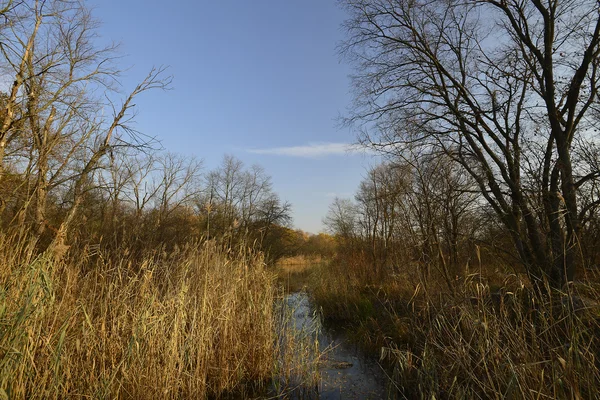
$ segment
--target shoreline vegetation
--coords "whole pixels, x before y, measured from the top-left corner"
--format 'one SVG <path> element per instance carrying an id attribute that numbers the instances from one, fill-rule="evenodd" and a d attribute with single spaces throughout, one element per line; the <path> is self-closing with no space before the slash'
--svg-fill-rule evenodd
<path id="1" fill-rule="evenodd" d="M 50 254 L 33 255 L 32 245 L 2 236 L 0 246 L 0 350 L 0 386 L 3 395 L 11 399 L 73 398 L 77 397 L 153 399 L 158 398 L 216 398 L 233 395 L 242 397 L 274 387 L 281 393 L 291 390 L 286 384 L 315 386 L 316 372 L 315 368 L 318 352 L 309 336 L 296 331 L 290 321 L 292 310 L 286 309 L 273 272 L 268 270 L 260 253 L 247 250 L 242 246 L 234 250 L 224 248 L 213 241 L 187 246 L 178 251 L 153 253 L 142 258 L 119 255 L 115 257 L 102 252 L 64 255 L 59 262 Z"/>
<path id="2" fill-rule="evenodd" d="M 378 357 L 383 366 L 390 369 L 389 398 L 440 398 L 457 399 L 480 398 L 597 398 L 600 369 L 598 361 L 600 326 L 600 285 L 596 279 L 571 285 L 568 290 L 551 298 L 539 297 L 522 277 L 508 272 L 499 283 L 477 272 L 455 283 L 455 291 L 449 292 L 443 279 L 432 279 L 425 285 L 417 278 L 404 274 L 389 276 L 376 283 L 367 283 L 352 276 L 352 272 L 335 261 L 288 273 L 300 280 L 321 313 L 325 324 L 344 330 L 367 353 Z"/>
<path id="3" fill-rule="evenodd" d="M 322 255 L 318 254 L 312 254 L 308 255 L 302 254 L 291 256 L 283 257 L 278 260 L 276 264 L 277 267 L 285 267 L 286 272 L 293 272 L 293 267 L 297 267 L 298 270 L 302 270 L 327 261 Z"/>

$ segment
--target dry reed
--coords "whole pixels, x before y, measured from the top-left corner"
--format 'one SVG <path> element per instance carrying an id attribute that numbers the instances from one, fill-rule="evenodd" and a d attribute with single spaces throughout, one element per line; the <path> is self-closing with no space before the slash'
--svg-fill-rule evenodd
<path id="1" fill-rule="evenodd" d="M 1 237 L 0 245 L 0 398 L 22 399 L 75 398 L 119 398 L 142 399 L 171 398 L 206 398 L 244 390 L 245 384 L 271 381 L 279 366 L 278 331 L 274 275 L 265 269 L 262 255 L 240 248 L 236 251 L 226 250 L 212 242 L 167 254 L 155 255 L 144 260 L 132 260 L 125 255 L 112 259 L 98 251 L 66 256 L 59 262 L 49 255 L 35 256 L 31 245 Z"/>
<path id="2" fill-rule="evenodd" d="M 475 273 L 454 282 L 453 292 L 447 291 L 441 279 L 432 279 L 424 286 L 418 278 L 405 273 L 392 275 L 376 284 L 366 284 L 351 266 L 332 265 L 318 271 L 317 279 L 313 279 L 312 293 L 327 318 L 341 319 L 343 323 L 352 325 L 361 342 L 380 346 L 382 359 L 394 366 L 393 382 L 397 398 L 414 399 L 555 399 L 585 399 L 600 398 L 600 288 L 597 278 L 590 277 L 550 296 L 537 294 L 517 275 L 504 275 L 502 281 Z"/>
<path id="3" fill-rule="evenodd" d="M 382 355 L 396 364 L 395 383 L 406 398 L 434 398 L 468 399 L 476 398 L 545 399 L 590 399 L 599 397 L 600 375 L 598 360 L 600 345 L 598 337 L 600 330 L 597 302 L 600 296 L 590 285 L 569 289 L 570 293 L 556 293 L 552 298 L 536 296 L 525 285 L 512 283 L 505 285 L 501 291 L 493 293 L 483 279 L 474 275 L 459 286 L 460 291 L 455 297 L 441 301 L 427 300 L 425 306 L 409 317 L 415 345 L 410 348 L 400 346 L 384 349 Z M 587 292 L 585 297 L 579 294 L 583 291 Z"/>

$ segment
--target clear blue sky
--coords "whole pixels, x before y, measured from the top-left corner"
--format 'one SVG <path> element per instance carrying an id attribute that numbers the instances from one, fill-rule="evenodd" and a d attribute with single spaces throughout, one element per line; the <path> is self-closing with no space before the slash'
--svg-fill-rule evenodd
<path id="1" fill-rule="evenodd" d="M 93 0 L 88 2 L 95 9 L 94 14 L 102 23 L 101 38 L 120 42 L 124 57 L 119 64 L 130 67 L 123 79 L 126 90 L 132 87 L 154 66 L 168 65 L 174 78 L 172 91 L 146 93 L 135 102 L 138 106 L 137 129 L 159 138 L 169 151 L 195 155 L 205 160 L 206 169 L 216 168 L 224 154 L 231 154 L 248 164 L 259 163 L 272 176 L 275 191 L 293 204 L 294 227 L 316 233 L 322 229 L 321 221 L 333 196 L 350 197 L 356 189 L 366 167 L 375 162 L 363 154 L 348 154 L 342 148 L 356 139 L 349 130 L 338 128 L 337 118 L 350 103 L 349 67 L 339 59 L 334 47 L 345 35 L 339 25 L 346 16 L 333 0 L 223 0 L 215 1 Z"/>

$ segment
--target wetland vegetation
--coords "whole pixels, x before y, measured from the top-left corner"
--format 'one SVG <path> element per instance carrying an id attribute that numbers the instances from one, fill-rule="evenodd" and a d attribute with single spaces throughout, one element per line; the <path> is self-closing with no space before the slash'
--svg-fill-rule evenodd
<path id="1" fill-rule="evenodd" d="M 128 94 L 121 91 L 117 48 L 99 46 L 96 22 L 85 2 L 58 0 L 0 1 L 0 202 L 0 399 L 94 398 L 147 399 L 305 398 L 482 399 L 600 399 L 600 143 L 598 132 L 600 73 L 600 3 L 595 0 L 478 0 L 474 1 L 340 0 L 348 17 L 340 53 L 356 68 L 352 83 L 356 100 L 341 124 L 355 130 L 361 145 L 380 156 L 379 163 L 368 169 L 354 196 L 334 199 L 323 221 L 328 232 L 315 235 L 292 229 L 291 204 L 279 197 L 266 170 L 225 154 L 219 167 L 205 169 L 200 159 L 168 152 L 154 139 L 134 129 L 135 102 L 149 92 L 170 89 L 171 79 L 164 68 L 152 68 Z"/>

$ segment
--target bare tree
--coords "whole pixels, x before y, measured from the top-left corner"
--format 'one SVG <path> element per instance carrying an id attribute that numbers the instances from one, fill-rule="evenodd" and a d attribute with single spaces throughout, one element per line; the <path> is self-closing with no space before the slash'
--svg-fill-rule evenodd
<path id="1" fill-rule="evenodd" d="M 102 119 L 98 119 L 91 121 L 87 128 L 95 132 L 94 137 L 98 138 L 98 142 L 95 148 L 92 149 L 89 157 L 85 160 L 81 169 L 73 184 L 73 199 L 65 218 L 62 222 L 53 241 L 52 246 L 60 248 L 64 241 L 68 229 L 78 211 L 80 205 L 86 192 L 90 187 L 92 175 L 102 159 L 110 150 L 113 145 L 113 141 L 117 140 L 120 144 L 124 142 L 124 137 L 117 137 L 119 130 L 130 132 L 131 130 L 127 125 L 131 110 L 134 105 L 132 102 L 135 97 L 148 90 L 157 89 L 165 89 L 170 83 L 170 77 L 164 77 L 164 69 L 152 69 L 143 81 L 135 87 L 122 104 L 119 109 L 114 109 L 114 113 L 111 121 L 107 124 Z"/>
<path id="2" fill-rule="evenodd" d="M 392 251 L 400 247 L 396 240 L 397 231 L 400 220 L 399 206 L 408 189 L 408 180 L 405 173 L 406 169 L 384 163 L 369 170 L 365 179 L 361 182 L 358 192 L 355 197 L 359 217 L 358 222 L 365 237 L 370 243 L 370 252 L 375 274 L 379 276 L 390 261 Z"/>
<path id="3" fill-rule="evenodd" d="M 600 3 L 594 0 L 523 0 L 426 1 L 422 0 L 344 0 L 343 4 L 351 15 L 346 24 L 350 36 L 341 50 L 356 62 L 357 72 L 354 81 L 356 92 L 354 111 L 347 120 L 358 124 L 364 141 L 383 151 L 400 153 L 409 145 L 437 151 L 442 150 L 475 179 L 481 193 L 510 232 L 513 242 L 531 280 L 540 289 L 546 281 L 556 289 L 573 279 L 577 262 L 577 245 L 581 222 L 578 187 L 597 177 L 590 175 L 578 176 L 572 154 L 578 138 L 584 136 L 594 122 L 592 112 L 597 106 L 600 58 Z M 527 190 L 522 165 L 532 152 L 537 154 L 542 210 L 536 209 L 535 195 Z M 544 218 L 536 219 L 536 211 Z"/>
<path id="4" fill-rule="evenodd" d="M 140 136 L 127 126 L 134 97 L 146 90 L 167 85 L 169 78 L 162 79 L 163 69 L 154 69 L 143 82 L 133 90 L 119 109 L 112 107 L 114 112 L 112 120 L 103 116 L 112 105 L 119 71 L 112 62 L 116 55 L 116 47 L 111 44 L 105 47 L 99 46 L 96 34 L 98 25 L 85 5 L 78 1 L 50 0 L 27 0 L 9 4 L 0 10 L 5 22 L 0 28 L 0 69 L 5 76 L 12 78 L 12 85 L 6 95 L 2 96 L 2 108 L 0 112 L 0 182 L 9 161 L 10 168 L 20 175 L 27 195 L 23 200 L 16 216 L 20 229 L 24 231 L 27 220 L 31 221 L 31 232 L 39 239 L 48 228 L 47 205 L 49 195 L 67 195 L 71 205 L 63 221 L 55 221 L 59 227 L 56 241 L 61 242 L 85 194 L 100 182 L 100 177 L 94 181 L 94 173 L 103 166 L 102 159 L 119 146 L 141 146 Z"/>
<path id="5" fill-rule="evenodd" d="M 187 157 L 167 152 L 157 159 L 158 174 L 157 181 L 155 184 L 157 193 L 155 207 L 158 211 L 158 215 L 157 226 L 169 217 L 170 213 L 189 202 L 198 195 L 200 188 L 199 182 L 202 162 L 193 157 Z"/>
<path id="6" fill-rule="evenodd" d="M 354 203 L 350 200 L 336 197 L 330 205 L 327 213 L 323 220 L 324 225 L 325 225 L 330 233 L 339 237 L 346 241 L 351 241 L 357 236 L 358 230 L 358 212 Z"/>
<path id="7" fill-rule="evenodd" d="M 410 187 L 402 199 L 400 207 L 407 222 L 408 241 L 412 241 L 413 253 L 417 254 L 422 276 L 426 282 L 433 266 L 444 279 L 450 290 L 453 290 L 452 278 L 458 271 L 461 248 L 460 244 L 473 238 L 472 226 L 469 222 L 474 220 L 476 204 L 480 197 L 474 191 L 474 182 L 458 170 L 448 157 L 436 155 L 409 152 L 411 158 L 405 157 L 402 162 L 410 169 Z"/>
<path id="8" fill-rule="evenodd" d="M 254 165 L 247 170 L 241 161 L 230 155 L 226 155 L 218 168 L 205 175 L 206 187 L 197 207 L 201 213 L 206 213 L 206 230 L 210 236 L 226 236 L 233 241 L 243 240 L 260 244 L 275 245 L 278 239 L 272 233 L 272 229 L 275 225 L 282 226 L 288 225 L 291 219 L 290 215 L 291 205 L 281 200 L 277 194 L 273 192 L 271 177 L 267 175 L 262 167 Z"/>
<path id="9" fill-rule="evenodd" d="M 243 188 L 241 191 L 241 208 L 240 212 L 241 226 L 245 234 L 248 234 L 252 223 L 257 219 L 261 204 L 265 202 L 272 193 L 272 188 L 271 177 L 267 175 L 262 167 L 258 165 L 252 165 L 249 170 L 243 173 Z"/>
<path id="10" fill-rule="evenodd" d="M 225 155 L 220 168 L 217 172 L 217 182 L 216 193 L 217 197 L 222 204 L 222 208 L 225 227 L 230 230 L 236 221 L 236 210 L 240 200 L 240 194 L 243 184 L 243 169 L 244 165 L 242 161 L 230 155 Z"/>

